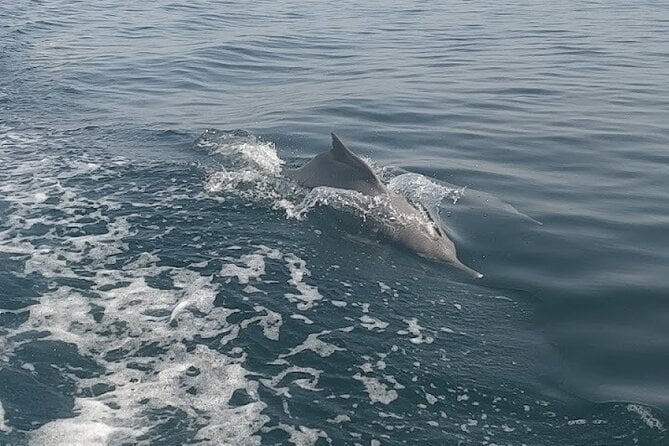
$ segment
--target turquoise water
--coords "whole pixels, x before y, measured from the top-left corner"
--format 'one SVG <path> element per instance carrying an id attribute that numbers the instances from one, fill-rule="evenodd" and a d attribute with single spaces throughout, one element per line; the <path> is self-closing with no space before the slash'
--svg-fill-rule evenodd
<path id="1" fill-rule="evenodd" d="M 669 86 L 669 9 L 663 2 L 366 2 L 202 2 L 157 1 L 147 5 L 111 2 L 18 1 L 0 6 L 0 444 L 233 444 L 662 445 L 668 443 L 669 379 L 669 198 Z M 327 148 L 333 130 L 394 189 L 436 210 L 465 263 L 484 273 L 484 280 L 473 280 L 374 237 L 363 223 L 378 210 L 339 190 L 303 190 L 280 175 L 282 166 L 297 166 Z"/>

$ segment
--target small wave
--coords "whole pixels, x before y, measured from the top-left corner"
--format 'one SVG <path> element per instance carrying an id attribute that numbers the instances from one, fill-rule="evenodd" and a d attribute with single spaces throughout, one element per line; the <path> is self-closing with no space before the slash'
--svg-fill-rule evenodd
<path id="1" fill-rule="evenodd" d="M 0 432 L 4 431 L 5 432 L 11 432 L 11 428 L 6 425 L 5 420 L 5 411 L 3 406 L 1 402 L 0 403 Z"/>
<path id="2" fill-rule="evenodd" d="M 365 195 L 357 191 L 321 186 L 312 189 L 304 195 L 302 199 L 286 209 L 287 216 L 293 218 L 300 220 L 304 219 L 309 212 L 319 206 L 326 206 L 341 211 L 353 211 L 364 220 L 372 213 L 376 212 L 385 207 L 389 206 L 387 198 L 383 196 L 371 196 Z"/>
<path id="3" fill-rule="evenodd" d="M 271 208 L 283 210 L 287 218 L 303 220 L 316 208 L 325 206 L 337 211 L 355 215 L 364 222 L 371 219 L 377 222 L 424 225 L 429 232 L 433 225 L 429 218 L 419 219 L 414 215 L 407 215 L 397 211 L 388 196 L 369 196 L 356 191 L 323 186 L 309 190 L 280 175 L 284 161 L 279 156 L 273 143 L 263 141 L 244 130 L 220 131 L 208 128 L 197 141 L 197 145 L 219 158 L 220 165 L 208 174 L 204 189 L 209 193 L 240 198 L 257 203 L 267 202 Z M 444 199 L 450 199 L 454 204 L 463 196 L 465 188 L 449 187 L 435 182 L 422 175 L 413 173 L 402 173 L 397 168 L 376 166 L 370 159 L 366 161 L 381 178 L 387 179 L 390 190 L 406 198 L 420 209 L 424 208 L 438 214 L 439 206 Z"/>
<path id="4" fill-rule="evenodd" d="M 626 409 L 630 412 L 636 413 L 647 426 L 653 429 L 656 429 L 663 432 L 666 430 L 661 421 L 652 415 L 651 411 L 645 407 L 638 404 L 628 404 Z"/>
<path id="5" fill-rule="evenodd" d="M 196 143 L 198 147 L 207 150 L 211 153 L 224 157 L 226 164 L 242 168 L 255 168 L 270 174 L 279 174 L 284 161 L 278 155 L 274 143 L 262 141 L 250 133 L 243 130 L 221 131 L 214 129 L 207 129 L 198 139 Z"/>
<path id="6" fill-rule="evenodd" d="M 450 187 L 436 182 L 420 174 L 412 173 L 404 173 L 391 179 L 388 186 L 394 192 L 404 196 L 411 202 L 422 205 L 431 211 L 438 210 L 439 206 L 443 200 L 448 199 L 455 205 L 465 193 L 466 187 Z"/>

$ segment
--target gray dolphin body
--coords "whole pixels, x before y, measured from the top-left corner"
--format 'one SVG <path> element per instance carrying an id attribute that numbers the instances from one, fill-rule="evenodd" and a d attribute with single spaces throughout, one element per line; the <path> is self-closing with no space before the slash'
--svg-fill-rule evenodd
<path id="1" fill-rule="evenodd" d="M 388 199 L 390 206 L 400 218 L 382 218 L 374 222 L 380 231 L 388 237 L 423 257 L 444 262 L 457 268 L 476 278 L 484 277 L 480 273 L 466 266 L 458 259 L 454 244 L 441 229 L 436 221 L 427 213 L 422 212 L 411 204 L 402 196 L 388 190 L 365 162 L 349 150 L 333 132 L 332 135 L 332 149 L 316 156 L 299 169 L 284 169 L 284 174 L 304 186 L 310 188 L 325 186 L 356 191 L 368 196 L 382 196 Z"/>

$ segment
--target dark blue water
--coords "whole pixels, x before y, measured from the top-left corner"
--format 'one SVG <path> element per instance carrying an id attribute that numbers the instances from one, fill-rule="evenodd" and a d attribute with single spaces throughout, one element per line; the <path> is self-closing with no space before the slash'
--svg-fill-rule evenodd
<path id="1" fill-rule="evenodd" d="M 669 441 L 669 195 L 669 8 L 663 1 L 553 2 L 220 2 L 204 1 L 135 3 L 56 1 L 13 1 L 0 4 L 0 444 L 297 444 L 664 445 Z M 363 221 L 375 212 L 339 190 L 305 191 L 281 176 L 282 165 L 298 165 L 327 148 L 333 130 L 393 187 L 438 210 L 464 261 L 486 275 L 476 282 L 368 234 Z"/>

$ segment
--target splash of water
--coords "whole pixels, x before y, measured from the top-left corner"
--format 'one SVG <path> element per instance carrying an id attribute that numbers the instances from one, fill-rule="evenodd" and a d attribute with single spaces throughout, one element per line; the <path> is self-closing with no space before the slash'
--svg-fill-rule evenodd
<path id="1" fill-rule="evenodd" d="M 274 145 L 260 140 L 247 132 L 238 130 L 226 132 L 208 130 L 198 139 L 198 146 L 221 158 L 221 166 L 209 173 L 205 187 L 208 193 L 226 196 L 235 196 L 257 203 L 265 202 L 274 209 L 282 209 L 288 218 L 303 220 L 317 207 L 326 206 L 338 211 L 352 214 L 364 221 L 371 219 L 380 223 L 415 225 L 425 226 L 426 231 L 433 231 L 432 224 L 427 216 L 408 215 L 397 212 L 388 196 L 368 196 L 353 190 L 347 190 L 323 186 L 308 190 L 279 175 L 284 161 L 280 159 Z M 454 188 L 439 184 L 419 174 L 399 172 L 368 162 L 378 175 L 389 179 L 388 186 L 391 191 L 405 197 L 420 210 L 425 209 L 438 214 L 439 205 L 445 199 L 450 199 L 455 204 L 464 193 L 465 188 Z"/>

